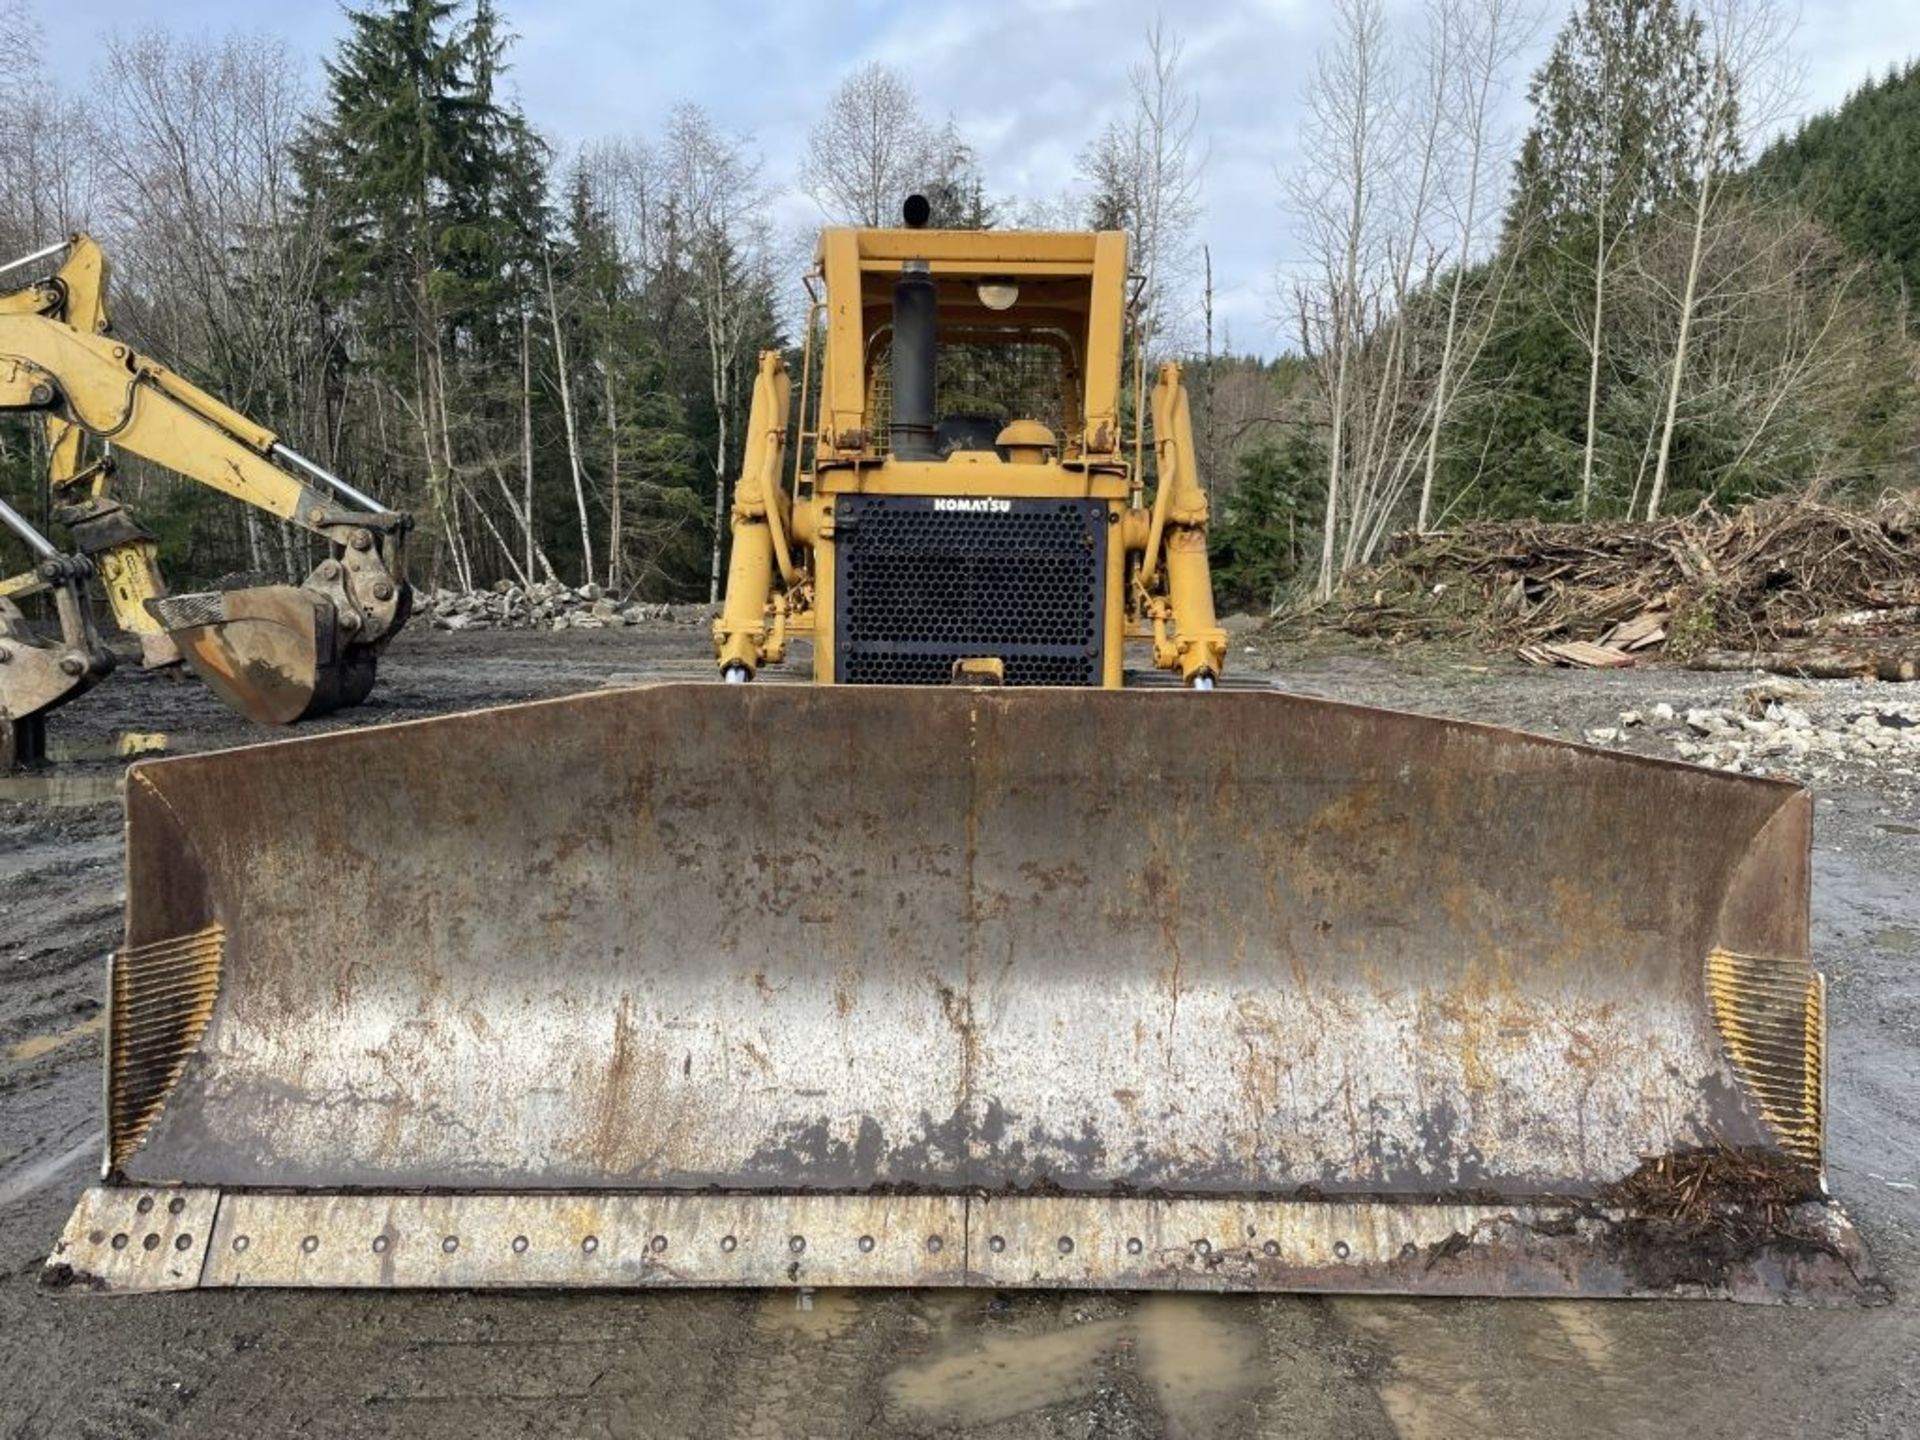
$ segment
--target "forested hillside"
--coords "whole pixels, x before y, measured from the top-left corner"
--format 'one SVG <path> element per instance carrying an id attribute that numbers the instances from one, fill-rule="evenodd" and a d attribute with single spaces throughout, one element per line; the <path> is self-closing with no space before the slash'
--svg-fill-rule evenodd
<path id="1" fill-rule="evenodd" d="M 1853 250 L 1884 262 L 1908 295 L 1920 294 L 1920 63 L 1911 62 L 1858 89 L 1837 109 L 1811 118 L 1763 153 L 1757 168 L 1761 177 L 1794 199 Z"/>

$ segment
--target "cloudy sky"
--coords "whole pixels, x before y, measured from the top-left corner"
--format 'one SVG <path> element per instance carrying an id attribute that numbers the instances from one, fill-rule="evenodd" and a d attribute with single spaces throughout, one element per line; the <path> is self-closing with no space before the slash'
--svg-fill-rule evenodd
<path id="1" fill-rule="evenodd" d="M 775 0 L 771 3 L 636 3 L 632 0 L 502 0 L 517 36 L 513 78 L 530 118 L 563 149 L 599 135 L 650 133 L 675 102 L 697 100 L 728 128 L 754 136 L 774 178 L 789 178 L 824 96 L 844 74 L 873 59 L 909 75 L 932 119 L 951 116 L 980 153 L 992 193 L 1019 198 L 1051 198 L 1073 184 L 1077 152 L 1127 102 L 1125 77 L 1157 12 L 1185 39 L 1184 70 L 1198 94 L 1207 155 L 1203 238 L 1212 249 L 1219 312 L 1236 349 L 1272 352 L 1282 346 L 1272 315 L 1273 276 L 1294 245 L 1275 174 L 1292 164 L 1306 78 L 1329 31 L 1324 0 L 1093 0 L 933 0 L 913 5 L 872 0 Z M 1809 112 L 1833 105 L 1863 79 L 1920 53 L 1920 4 L 1912 0 L 1804 0 L 1796 45 L 1804 73 L 1799 106 Z M 264 4 L 257 0 L 84 0 L 64 6 L 37 0 L 40 22 L 49 33 L 78 19 L 96 31 L 131 30 L 159 21 L 180 32 L 268 31 L 319 62 L 343 29 L 338 8 L 322 3 Z M 1542 0 L 1536 56 L 1567 9 L 1566 0 Z M 812 203 L 792 195 L 782 205 L 782 218 L 804 224 Z M 1390 0 L 1411 28 L 1419 0 Z M 1516 126 L 1525 115 L 1516 94 L 1508 107 Z"/>

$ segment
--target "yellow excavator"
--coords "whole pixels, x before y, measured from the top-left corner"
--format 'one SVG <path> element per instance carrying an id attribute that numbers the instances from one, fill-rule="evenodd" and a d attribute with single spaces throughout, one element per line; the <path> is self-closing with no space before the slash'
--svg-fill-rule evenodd
<path id="1" fill-rule="evenodd" d="M 109 970 L 105 1155 L 43 1271 L 53 1288 L 336 1287 L 987 1286 L 1850 1299 L 1869 1281 L 1859 1237 L 1824 1190 L 1824 990 L 1808 954 L 1810 799 L 1800 788 L 1475 725 L 1227 684 L 1206 574 L 1206 509 L 1178 369 L 1127 366 L 1129 268 L 1122 234 L 936 231 L 907 226 L 825 232 L 797 399 L 779 356 L 762 357 L 732 516 L 732 555 L 713 683 L 661 683 L 134 765 L 127 785 L 127 930 Z M 814 685 L 749 683 L 805 643 Z M 297 779 L 299 804 L 258 803 Z"/>
<path id="2" fill-rule="evenodd" d="M 44 279 L 0 296 L 0 411 L 35 415 L 45 427 L 56 518 L 103 587 L 116 623 L 140 640 L 145 665 L 187 662 L 222 700 L 260 724 L 284 724 L 362 702 L 372 687 L 379 653 L 408 618 L 411 593 L 404 578 L 403 545 L 410 522 L 282 443 L 277 436 L 111 335 L 106 299 L 108 266 L 93 238 L 82 234 L 1 267 L 7 272 L 57 258 L 58 266 Z M 158 568 L 156 543 L 113 492 L 114 454 L 82 464 L 82 447 L 88 436 L 126 454 L 142 457 L 326 539 L 331 554 L 300 584 L 169 595 Z M 8 673 L 0 670 L 0 714 L 25 705 L 8 694 Z"/>

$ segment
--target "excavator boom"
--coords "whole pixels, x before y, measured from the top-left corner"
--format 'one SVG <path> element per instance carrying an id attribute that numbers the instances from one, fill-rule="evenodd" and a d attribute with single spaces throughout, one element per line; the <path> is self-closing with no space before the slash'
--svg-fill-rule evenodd
<path id="1" fill-rule="evenodd" d="M 90 236 L 72 238 L 60 269 L 39 284 L 0 297 L 0 409 L 40 414 L 46 427 L 60 518 L 81 551 L 95 560 L 119 623 L 142 640 L 149 665 L 183 657 L 223 700 L 259 723 L 282 724 L 362 701 L 371 687 L 379 651 L 407 619 L 410 603 L 401 547 L 410 522 L 288 448 L 278 437 L 159 363 L 110 337 L 105 298 L 107 262 Z M 322 537 L 333 552 L 303 584 L 170 596 L 160 578 L 153 539 L 110 492 L 111 456 L 83 468 L 80 445 L 90 435 Z"/>

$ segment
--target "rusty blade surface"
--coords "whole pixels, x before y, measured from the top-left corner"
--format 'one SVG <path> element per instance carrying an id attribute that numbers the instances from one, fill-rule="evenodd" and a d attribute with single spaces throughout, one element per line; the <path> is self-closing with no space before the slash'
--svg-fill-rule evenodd
<path id="1" fill-rule="evenodd" d="M 148 602 L 191 667 L 225 704 L 259 724 L 284 725 L 362 702 L 371 689 L 377 660 L 370 647 L 348 645 L 339 634 L 335 607 L 324 598 L 300 587 L 282 585 L 168 597 Z"/>
<path id="2" fill-rule="evenodd" d="M 129 778 L 129 914 L 124 966 L 219 931 L 214 998 L 141 1073 L 177 1076 L 137 1133 L 112 1136 L 118 1173 L 131 1182 L 350 1190 L 853 1192 L 1430 1198 L 1600 1197 L 1650 1157 L 1715 1146 L 1818 1172 L 1818 985 L 1807 959 L 1810 801 L 1796 786 L 1628 757 L 1492 728 L 1283 695 L 656 685 L 140 765 Z"/>

